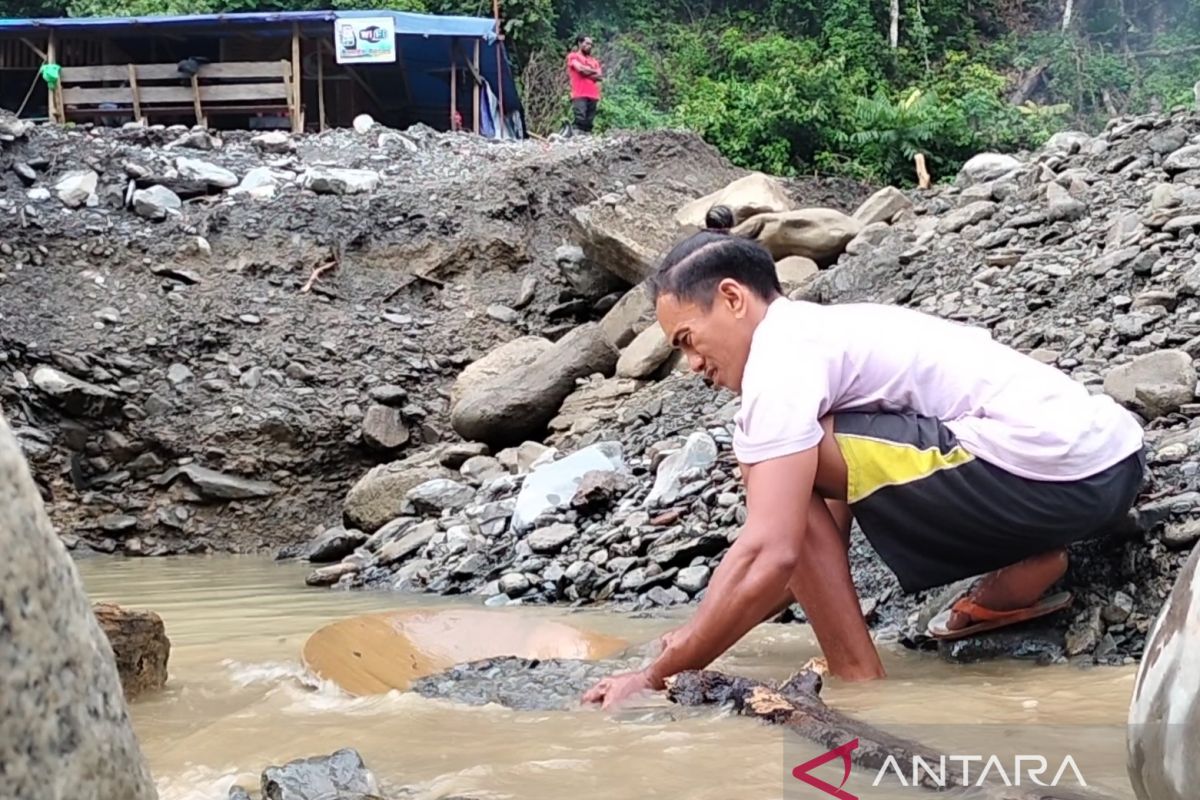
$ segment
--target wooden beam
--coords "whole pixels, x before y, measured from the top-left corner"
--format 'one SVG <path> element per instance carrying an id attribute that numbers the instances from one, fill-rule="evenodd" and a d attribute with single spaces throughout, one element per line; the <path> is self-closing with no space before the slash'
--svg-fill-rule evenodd
<path id="1" fill-rule="evenodd" d="M 294 133 L 299 133 L 303 131 L 303 120 L 301 116 L 302 94 L 301 47 L 301 42 L 298 23 L 292 23 L 292 59 L 293 89 L 294 93 L 292 117 Z"/>
<path id="2" fill-rule="evenodd" d="M 188 104 L 197 99 L 204 104 L 213 103 L 246 102 L 280 100 L 289 106 L 294 96 L 288 83 L 265 83 L 261 84 L 244 84 L 194 85 L 191 89 L 185 86 L 138 86 L 138 99 L 144 104 L 159 104 L 163 103 Z M 134 95 L 131 87 L 111 87 L 75 88 L 64 88 L 61 93 L 67 103 L 74 105 L 92 105 L 107 102 L 133 104 Z"/>
<path id="3" fill-rule="evenodd" d="M 132 95 L 132 102 L 135 118 L 141 125 L 146 123 L 141 111 L 141 100 L 137 78 L 136 71 L 133 64 L 128 64 L 128 77 Z"/>
<path id="4" fill-rule="evenodd" d="M 47 53 L 39 48 L 27 38 L 22 37 L 20 41 L 22 42 L 45 62 L 49 62 L 50 58 Z"/>
<path id="5" fill-rule="evenodd" d="M 457 60 L 452 47 L 451 81 L 450 86 L 451 90 L 449 127 L 451 131 L 455 131 L 455 121 L 457 110 Z"/>
<path id="6" fill-rule="evenodd" d="M 47 101 L 48 116 L 51 122 L 63 122 L 62 118 L 59 111 L 55 88 L 49 87 Z M 46 63 L 54 63 L 57 56 L 57 36 L 55 30 L 49 31 L 46 59 Z"/>
<path id="7" fill-rule="evenodd" d="M 196 124 L 202 126 L 206 127 L 206 123 L 203 115 L 199 84 L 197 75 L 193 74 L 191 77 L 192 94 L 196 119 Z"/>
<path id="8" fill-rule="evenodd" d="M 286 60 L 277 61 L 213 63 L 201 65 L 198 75 L 201 79 L 265 79 L 290 77 L 293 71 L 292 64 Z M 127 66 L 117 65 L 98 65 L 83 67 L 63 67 L 61 73 L 63 83 L 68 84 L 127 80 Z M 182 77 L 175 63 L 133 64 L 139 81 L 178 80 Z"/>
<path id="9" fill-rule="evenodd" d="M 321 132 L 326 131 L 326 110 L 325 91 L 324 68 L 324 49 L 318 45 L 317 53 L 318 83 L 318 125 Z"/>
<path id="10" fill-rule="evenodd" d="M 480 73 L 480 40 L 476 38 L 475 43 L 473 66 L 473 71 L 475 76 L 473 98 L 473 128 L 476 135 L 480 135 L 481 99 L 481 83 L 479 79 Z"/>

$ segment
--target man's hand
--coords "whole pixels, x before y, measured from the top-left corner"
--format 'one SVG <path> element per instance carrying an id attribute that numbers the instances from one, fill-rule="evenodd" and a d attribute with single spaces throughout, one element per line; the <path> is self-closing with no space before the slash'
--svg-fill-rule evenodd
<path id="1" fill-rule="evenodd" d="M 663 686 L 654 686 L 650 677 L 645 671 L 639 671 L 616 674 L 602 679 L 584 694 L 583 702 L 588 704 L 601 703 L 603 709 L 608 710 L 643 692 L 659 690 Z"/>

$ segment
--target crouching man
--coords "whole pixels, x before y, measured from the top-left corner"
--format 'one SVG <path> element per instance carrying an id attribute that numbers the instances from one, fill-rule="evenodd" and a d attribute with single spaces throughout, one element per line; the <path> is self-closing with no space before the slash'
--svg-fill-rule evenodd
<path id="1" fill-rule="evenodd" d="M 583 696 L 608 708 L 639 691 L 663 689 L 665 678 L 685 670 L 703 668 L 793 599 L 802 605 L 835 677 L 858 681 L 884 677 L 884 670 L 860 609 L 847 558 L 852 517 L 908 593 L 979 575 L 969 591 L 929 625 L 930 636 L 953 639 L 1048 614 L 1070 604 L 1069 594 L 1046 595 L 1067 568 L 1066 544 L 1103 534 L 1124 517 L 1138 493 L 1145 468 L 1142 430 L 1135 418 L 1106 395 L 1095 395 L 1059 371 L 992 340 L 988 332 L 899 307 L 873 304 L 819 305 L 784 298 L 770 254 L 755 242 L 708 230 L 677 244 L 649 282 L 660 325 L 694 372 L 741 395 L 733 441 L 747 493 L 747 524 L 718 567 L 692 620 L 663 638 L 664 649 L 645 670 L 606 677 Z"/>

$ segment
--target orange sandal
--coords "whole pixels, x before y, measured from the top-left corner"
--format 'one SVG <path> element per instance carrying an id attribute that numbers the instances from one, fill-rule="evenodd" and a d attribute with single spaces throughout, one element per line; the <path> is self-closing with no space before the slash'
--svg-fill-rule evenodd
<path id="1" fill-rule="evenodd" d="M 1061 592 L 1041 599 L 1031 607 L 1007 611 L 998 611 L 981 606 L 965 596 L 956 601 L 952 606 L 941 612 L 930 621 L 927 627 L 927 634 L 937 640 L 952 640 L 1038 618 L 1058 611 L 1069 606 L 1073 600 L 1070 592 Z M 965 614 L 976 622 L 965 627 L 951 630 L 947 627 L 951 614 L 956 611 Z"/>

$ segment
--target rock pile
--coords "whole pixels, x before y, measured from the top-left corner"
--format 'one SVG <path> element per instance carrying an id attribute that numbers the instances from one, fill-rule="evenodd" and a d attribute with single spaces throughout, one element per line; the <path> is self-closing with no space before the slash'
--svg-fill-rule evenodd
<path id="1" fill-rule="evenodd" d="M 458 426 L 498 445 L 506 435 L 518 444 L 554 418 L 577 377 L 610 370 L 633 328 L 613 331 L 614 304 L 630 286 L 565 241 L 574 210 L 597 202 L 612 215 L 644 214 L 652 202 L 708 193 L 739 174 L 695 136 L 659 133 L 558 142 L 495 142 L 418 127 L 401 132 L 378 127 L 303 135 L 154 127 L 105 128 L 34 126 L 7 117 L 0 121 L 0 396 L 66 545 L 84 552 L 148 555 L 221 550 L 252 551 L 307 541 L 333 519 L 347 489 L 368 469 L 459 440 Z M 461 414 L 451 419 L 451 385 L 466 367 L 502 343 L 528 340 L 545 359 L 523 373 L 539 399 L 490 397 L 460 380 Z M 793 203 L 822 202 L 849 183 L 786 182 Z"/>
<path id="2" fill-rule="evenodd" d="M 765 241 L 783 272 L 786 258 L 819 256 L 832 267 L 809 272 L 790 295 L 818 302 L 872 301 L 900 303 L 990 330 L 995 338 L 1063 370 L 1095 392 L 1107 392 L 1141 417 L 1147 429 L 1151 474 L 1127 526 L 1106 540 L 1076 548 L 1068 583 L 1078 595 L 1072 612 L 998 646 L 1004 651 L 1046 661 L 1071 657 L 1117 664 L 1140 656 L 1147 629 L 1189 550 L 1200 540 L 1200 445 L 1196 361 L 1200 354 L 1200 193 L 1200 116 L 1183 113 L 1115 120 L 1099 135 L 1059 133 L 1035 153 L 982 155 L 968 162 L 953 184 L 912 194 L 883 189 L 850 214 L 818 208 L 790 209 L 770 191 L 739 201 L 740 227 Z M 515 430 L 506 436 L 499 414 L 494 428 L 464 431 L 496 454 L 472 457 L 453 471 L 402 481 L 413 463 L 388 466 L 394 514 L 360 515 L 354 502 L 381 477 L 368 474 L 350 495 L 345 516 L 356 545 L 341 563 L 315 571 L 311 582 L 483 595 L 489 603 L 616 600 L 644 608 L 695 601 L 744 518 L 744 501 L 729 445 L 734 399 L 713 392 L 675 368 L 643 294 L 635 287 L 613 306 L 599 326 L 619 355 L 614 366 L 572 376 L 576 391 L 559 400 L 560 388 L 537 409 L 538 422 L 551 415 L 543 441 L 515 444 L 531 430 L 510 411 Z M 866 616 L 887 636 L 921 646 L 921 624 L 949 591 L 906 597 L 856 533 L 852 558 Z M 630 281 L 646 275 L 648 243 L 635 234 L 646 208 L 620 215 L 599 200 L 571 217 L 583 256 Z M 463 374 L 480 396 L 519 392 L 535 364 L 549 369 L 548 348 L 527 343 L 510 353 L 495 352 Z M 696 222 L 695 196 L 660 209 L 652 224 L 661 240 Z M 966 661 L 992 653 L 996 647 L 969 640 L 944 647 L 945 656 Z M 804 253 L 814 237 L 827 236 L 830 251 Z M 748 184 L 771 187 L 761 176 Z"/>

